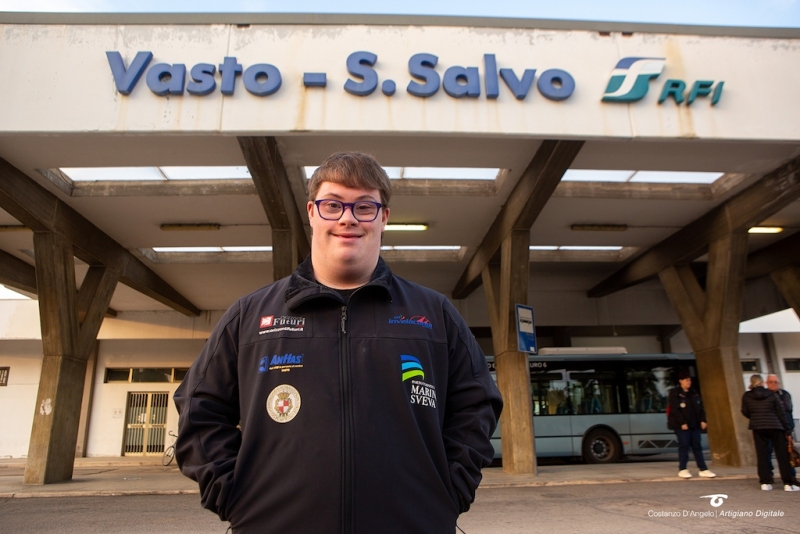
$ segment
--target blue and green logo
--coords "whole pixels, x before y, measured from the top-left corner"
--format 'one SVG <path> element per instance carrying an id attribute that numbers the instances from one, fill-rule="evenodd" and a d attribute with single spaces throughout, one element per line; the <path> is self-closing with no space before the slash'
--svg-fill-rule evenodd
<path id="1" fill-rule="evenodd" d="M 408 355 L 401 355 L 401 360 L 402 380 L 405 381 L 415 377 L 420 377 L 420 379 L 424 380 L 424 371 L 420 361 L 416 357 Z"/>
<path id="2" fill-rule="evenodd" d="M 659 76 L 664 68 L 666 58 L 629 57 L 621 59 L 614 68 L 602 99 L 605 102 L 634 102 L 642 99 L 648 92 L 650 80 Z"/>

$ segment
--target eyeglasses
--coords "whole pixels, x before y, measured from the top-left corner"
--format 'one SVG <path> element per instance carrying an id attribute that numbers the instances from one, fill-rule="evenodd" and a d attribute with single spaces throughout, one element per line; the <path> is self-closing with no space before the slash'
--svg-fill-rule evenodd
<path id="1" fill-rule="evenodd" d="M 313 201 L 321 218 L 325 220 L 339 220 L 343 215 L 345 210 L 349 207 L 355 219 L 360 222 L 372 222 L 377 218 L 379 211 L 383 206 L 381 203 L 372 201 L 360 201 L 352 203 L 348 203 L 331 199 L 322 199 Z"/>

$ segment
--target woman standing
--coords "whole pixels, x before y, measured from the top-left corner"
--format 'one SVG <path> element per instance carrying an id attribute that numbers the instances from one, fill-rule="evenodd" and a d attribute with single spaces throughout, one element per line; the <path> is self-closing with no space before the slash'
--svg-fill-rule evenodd
<path id="1" fill-rule="evenodd" d="M 750 377 L 749 391 L 743 394 L 741 413 L 750 420 L 749 428 L 753 433 L 758 464 L 758 473 L 762 490 L 772 490 L 771 457 L 769 453 L 769 443 L 774 448 L 785 491 L 800 491 L 798 481 L 792 476 L 785 436 L 790 430 L 782 404 L 774 392 L 764 387 L 761 375 L 755 374 Z"/>

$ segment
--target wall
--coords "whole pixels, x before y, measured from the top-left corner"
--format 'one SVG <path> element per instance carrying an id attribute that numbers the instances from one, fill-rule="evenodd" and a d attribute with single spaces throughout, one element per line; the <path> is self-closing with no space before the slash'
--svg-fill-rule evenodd
<path id="1" fill-rule="evenodd" d="M 0 449 L 0 458 L 23 458 L 27 456 L 41 369 L 42 355 L 41 342 L 36 340 L 0 340 L 0 367 L 10 367 L 8 386 L 0 388 Z"/>
<path id="2" fill-rule="evenodd" d="M 167 429 L 177 433 L 178 414 L 171 396 L 180 384 L 174 383 L 104 383 L 106 367 L 189 367 L 204 345 L 204 340 L 99 340 L 97 371 L 94 382 L 94 395 L 87 447 L 87 456 L 120 456 L 122 452 L 127 396 L 129 392 L 169 392 L 169 407 L 167 421 Z"/>

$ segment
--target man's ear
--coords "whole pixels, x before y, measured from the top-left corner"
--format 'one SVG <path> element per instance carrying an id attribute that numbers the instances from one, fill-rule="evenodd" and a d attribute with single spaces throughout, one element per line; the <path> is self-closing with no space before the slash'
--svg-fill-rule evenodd
<path id="1" fill-rule="evenodd" d="M 390 208 L 386 207 L 388 208 L 383 208 L 382 213 L 381 219 L 382 227 L 381 231 L 385 231 L 385 227 L 388 222 L 390 212 Z"/>

